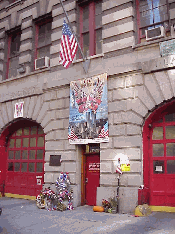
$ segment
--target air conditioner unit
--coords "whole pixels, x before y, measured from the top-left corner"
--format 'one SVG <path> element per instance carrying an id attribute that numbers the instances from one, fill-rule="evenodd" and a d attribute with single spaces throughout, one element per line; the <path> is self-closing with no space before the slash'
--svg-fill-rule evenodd
<path id="1" fill-rule="evenodd" d="M 43 58 L 35 59 L 35 70 L 49 67 L 50 66 L 49 62 L 50 64 L 50 60 L 49 57 L 41 57 Z"/>
<path id="2" fill-rule="evenodd" d="M 147 41 L 156 39 L 160 38 L 165 37 L 165 30 L 163 26 L 161 26 L 159 27 L 147 30 L 145 30 L 146 38 Z"/>

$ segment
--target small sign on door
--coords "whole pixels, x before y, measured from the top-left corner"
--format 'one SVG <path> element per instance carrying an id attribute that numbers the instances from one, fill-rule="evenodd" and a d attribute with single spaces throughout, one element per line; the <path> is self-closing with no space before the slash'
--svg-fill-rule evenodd
<path id="1" fill-rule="evenodd" d="M 41 179 L 37 179 L 37 185 L 41 185 Z"/>
<path id="2" fill-rule="evenodd" d="M 100 169 L 100 163 L 89 163 L 89 171 L 99 171 Z"/>
<path id="3" fill-rule="evenodd" d="M 163 170 L 162 166 L 156 166 L 155 171 L 160 172 L 164 171 Z"/>

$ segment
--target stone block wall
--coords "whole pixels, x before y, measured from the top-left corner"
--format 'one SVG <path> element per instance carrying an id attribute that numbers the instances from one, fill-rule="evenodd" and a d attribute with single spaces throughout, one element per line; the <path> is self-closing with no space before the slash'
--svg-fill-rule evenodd
<path id="1" fill-rule="evenodd" d="M 142 132 L 141 128 L 143 123 L 143 117 L 148 111 L 141 101 L 138 97 L 137 89 L 143 87 L 143 75 L 138 73 L 134 73 L 129 75 L 112 77 L 108 79 L 108 92 L 111 97 L 108 101 L 109 123 L 109 133 L 111 145 L 104 149 L 103 147 L 105 143 L 102 144 L 101 155 L 101 160 L 112 160 L 113 162 L 115 156 L 122 153 L 128 155 L 131 161 L 131 168 L 133 173 L 136 165 L 132 165 L 132 160 L 141 161 L 141 156 L 138 155 L 142 146 Z M 141 173 L 141 168 L 138 164 L 137 172 Z M 112 170 L 111 172 L 115 173 L 115 168 L 113 164 Z M 106 167 L 106 174 L 108 171 Z M 140 104 L 140 109 L 138 104 L 138 103 Z"/>
<path id="2" fill-rule="evenodd" d="M 135 43 L 134 32 L 135 31 L 133 18 L 134 16 L 133 6 L 133 2 L 129 0 L 123 0 L 125 1 L 117 0 L 104 1 L 102 4 L 103 15 L 102 19 L 103 31 L 102 35 L 103 41 L 103 48 L 104 58 L 114 57 L 115 56 L 124 52 L 125 54 L 127 50 L 130 50 Z"/>
<path id="3" fill-rule="evenodd" d="M 108 92 L 109 96 L 108 101 L 109 123 L 109 144 L 102 143 L 101 146 L 100 159 L 101 163 L 100 188 L 98 188 L 97 199 L 98 204 L 101 204 L 102 194 L 106 200 L 107 199 L 115 195 L 116 197 L 116 189 L 118 181 L 117 178 L 115 162 L 118 156 L 127 155 L 130 161 L 131 168 L 130 172 L 124 172 L 120 177 L 120 203 L 122 203 L 120 207 L 120 212 L 126 212 L 126 207 L 123 205 L 125 200 L 128 202 L 128 198 L 132 200 L 127 212 L 131 212 L 137 204 L 137 196 L 131 197 L 136 194 L 139 186 L 143 184 L 142 163 L 142 132 L 143 118 L 146 114 L 149 111 L 138 97 L 138 89 L 143 88 L 144 80 L 144 76 L 139 73 L 133 73 L 131 74 L 118 76 L 108 77 Z M 101 193 L 103 189 L 105 193 Z M 131 189 L 133 192 L 129 193 Z"/>
<path id="4" fill-rule="evenodd" d="M 119 208 L 119 213 L 129 213 L 133 214 L 134 213 L 134 209 L 137 205 L 138 195 L 137 189 L 136 189 L 132 187 L 120 187 L 119 190 L 119 204 L 118 202 Z M 99 205 L 101 206 L 102 199 L 107 199 L 111 198 L 116 197 L 117 193 L 117 191 L 116 187 L 112 187 L 106 188 L 108 187 L 98 187 L 97 190 L 97 205 Z"/>
<path id="5" fill-rule="evenodd" d="M 61 171 L 68 171 L 70 174 L 71 184 L 77 184 L 76 177 L 76 172 L 78 171 L 77 166 L 77 153 L 75 145 L 69 145 L 68 138 L 68 133 L 69 111 L 68 105 L 69 101 L 69 87 L 61 87 L 63 88 L 47 91 L 44 95 L 44 100 L 45 106 L 47 102 L 48 109 L 46 114 L 41 122 L 41 126 L 42 125 L 46 134 L 45 141 L 46 139 L 45 148 L 46 152 L 45 159 L 46 160 L 45 167 L 45 181 L 46 185 L 55 182 Z M 57 167 L 50 167 L 49 165 L 50 155 L 61 155 L 61 166 Z"/>

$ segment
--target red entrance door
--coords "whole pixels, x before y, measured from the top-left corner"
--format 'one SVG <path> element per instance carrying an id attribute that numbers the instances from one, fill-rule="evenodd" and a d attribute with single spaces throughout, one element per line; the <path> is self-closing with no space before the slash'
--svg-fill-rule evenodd
<path id="1" fill-rule="evenodd" d="M 86 179 L 85 194 L 86 204 L 92 206 L 96 205 L 96 199 L 97 191 L 97 187 L 99 187 L 100 173 L 100 158 L 98 154 L 92 154 L 94 155 L 90 155 L 86 156 Z"/>
<path id="2" fill-rule="evenodd" d="M 39 126 L 31 126 L 29 127 L 23 127 L 14 132 L 12 136 L 10 136 L 8 144 L 7 153 L 7 172 L 5 186 L 5 192 L 7 193 L 25 195 L 36 196 L 42 188 L 44 173 L 44 153 L 45 155 L 44 147 L 45 143 L 44 142 L 44 134 L 43 129 Z"/>
<path id="3" fill-rule="evenodd" d="M 175 114 L 167 114 L 162 117 L 158 121 L 153 123 L 151 132 L 150 141 L 150 180 L 150 205 L 165 206 L 175 206 Z"/>

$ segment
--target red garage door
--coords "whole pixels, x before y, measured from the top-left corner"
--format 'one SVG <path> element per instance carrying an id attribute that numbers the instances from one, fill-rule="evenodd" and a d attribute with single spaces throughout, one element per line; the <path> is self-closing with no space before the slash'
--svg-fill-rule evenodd
<path id="1" fill-rule="evenodd" d="M 175 206 L 175 113 L 171 114 L 166 114 L 157 121 L 152 124 L 152 128 L 150 132 L 151 136 L 150 137 L 150 195 L 150 205 L 162 206 Z"/>
<path id="2" fill-rule="evenodd" d="M 42 188 L 44 173 L 44 165 L 45 145 L 44 134 L 43 129 L 39 126 L 32 126 L 28 127 L 23 127 L 14 132 L 10 137 L 8 142 L 7 153 L 7 172 L 5 186 L 5 194 L 16 194 L 23 195 L 36 196 Z"/>

